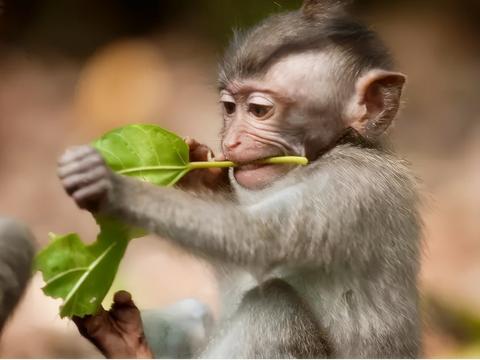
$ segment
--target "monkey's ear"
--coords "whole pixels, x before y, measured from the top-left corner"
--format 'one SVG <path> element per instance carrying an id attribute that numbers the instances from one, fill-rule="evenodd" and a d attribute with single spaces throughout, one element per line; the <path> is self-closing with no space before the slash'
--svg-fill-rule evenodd
<path id="1" fill-rule="evenodd" d="M 352 0 L 304 0 L 302 8 L 302 11 L 305 17 L 310 18 L 314 18 L 325 17 L 330 14 L 338 12 L 343 11 L 346 6 L 352 2 Z"/>
<path id="2" fill-rule="evenodd" d="M 348 113 L 349 125 L 366 138 L 371 139 L 379 136 L 389 127 L 399 110 L 402 91 L 406 80 L 406 76 L 400 73 L 381 70 L 371 70 L 357 81 L 355 94 Z"/>

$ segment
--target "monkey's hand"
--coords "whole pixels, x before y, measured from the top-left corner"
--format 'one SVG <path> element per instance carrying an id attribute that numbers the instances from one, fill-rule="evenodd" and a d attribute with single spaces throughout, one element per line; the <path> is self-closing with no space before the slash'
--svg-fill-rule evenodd
<path id="1" fill-rule="evenodd" d="M 78 328 L 80 333 L 100 350 L 105 357 L 110 358 L 153 358 L 153 355 L 146 341 L 139 309 L 135 305 L 129 293 L 125 291 L 119 291 L 114 296 L 114 302 L 110 310 L 106 311 L 102 308 L 98 314 L 81 318 L 77 317 L 72 318 Z"/>
<path id="2" fill-rule="evenodd" d="M 97 150 L 90 146 L 84 145 L 70 148 L 60 157 L 58 164 L 58 175 L 66 192 L 72 197 L 80 208 L 95 212 L 100 210 L 101 206 L 108 198 L 109 193 L 113 189 L 114 174 L 107 166 L 101 155 Z"/>
<path id="3" fill-rule="evenodd" d="M 228 169 L 212 168 L 209 169 L 203 169 L 193 170 L 181 179 L 178 184 L 179 187 L 188 190 L 198 190 L 207 189 L 215 191 L 221 189 L 228 190 L 229 186 L 228 175 Z M 190 151 L 190 161 L 208 161 L 213 159 L 214 157 L 212 150 L 207 146 L 196 141 L 196 140 L 189 138 L 185 138 L 185 141 L 189 147 Z M 216 157 L 215 160 L 225 160 L 221 157 Z"/>

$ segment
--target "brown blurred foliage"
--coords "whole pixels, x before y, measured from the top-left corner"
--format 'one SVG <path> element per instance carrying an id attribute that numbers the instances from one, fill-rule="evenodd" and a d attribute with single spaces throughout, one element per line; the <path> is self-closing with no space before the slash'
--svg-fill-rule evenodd
<path id="1" fill-rule="evenodd" d="M 62 233 L 77 232 L 85 239 L 95 239 L 96 227 L 90 215 L 77 209 L 63 193 L 55 176 L 56 159 L 65 147 L 90 141 L 112 127 L 134 122 L 153 122 L 182 135 L 188 135 L 217 148 L 220 123 L 215 85 L 216 62 L 222 46 L 230 34 L 228 27 L 251 23 L 270 11 L 297 6 L 299 1 L 166 1 L 76 1 L 68 2 L 20 0 L 0 3 L 0 214 L 18 217 L 31 225 L 41 246 L 46 244 L 48 232 Z M 480 271 L 480 27 L 477 22 L 480 11 L 477 1 L 425 1 L 421 3 L 410 1 L 357 1 L 355 11 L 381 33 L 398 60 L 399 69 L 409 76 L 404 110 L 390 136 L 398 152 L 409 161 L 423 182 L 424 194 L 425 246 L 421 285 L 425 299 L 425 356 L 480 355 Z M 150 237 L 132 242 L 114 287 L 130 290 L 141 307 L 159 307 L 185 297 L 196 297 L 217 308 L 215 283 L 207 265 L 189 256 L 165 241 Z M 58 317 L 58 303 L 41 294 L 42 281 L 37 273 L 23 302 L 6 330 L 0 345 L 0 356 L 11 357 L 93 357 L 98 355 L 90 345 L 80 339 L 71 323 Z"/>

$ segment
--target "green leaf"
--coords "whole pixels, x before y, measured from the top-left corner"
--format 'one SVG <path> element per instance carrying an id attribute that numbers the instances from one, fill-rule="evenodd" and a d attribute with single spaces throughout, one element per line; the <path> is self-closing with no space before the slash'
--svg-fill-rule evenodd
<path id="1" fill-rule="evenodd" d="M 36 269 L 41 271 L 46 284 L 43 290 L 46 295 L 64 300 L 60 310 L 60 317 L 84 316 L 96 313 L 113 282 L 120 263 L 130 239 L 144 235 L 144 230 L 131 228 L 115 220 L 102 218 L 96 218 L 100 231 L 96 241 L 90 245 L 85 245 L 77 234 L 70 234 L 62 236 L 52 235 L 50 244 L 36 256 Z M 132 125 L 111 131 L 93 143 L 103 156 L 108 166 L 117 173 L 134 177 L 158 185 L 171 186 L 189 171 L 189 147 L 179 136 L 153 125 Z"/>
<path id="2" fill-rule="evenodd" d="M 96 218 L 100 228 L 100 232 L 95 242 L 90 245 L 85 245 L 77 234 L 71 234 L 60 236 L 52 235 L 50 244 L 36 256 L 36 268 L 41 271 L 46 284 L 43 290 L 46 295 L 64 300 L 60 310 L 60 317 L 66 317 L 90 315 L 97 312 L 115 277 L 118 267 L 130 240 L 144 235 L 144 230 L 131 228 L 114 219 Z M 190 170 L 217 167 L 231 167 L 236 165 L 230 161 L 216 162 L 189 162 L 189 149 L 187 144 L 178 136 L 155 125 L 132 125 L 110 131 L 92 144 L 103 156 L 108 166 L 115 172 L 161 186 L 172 186 Z M 260 163 L 277 164 L 295 164 L 304 165 L 309 162 L 303 157 L 278 157 L 261 160 Z"/>
<path id="3" fill-rule="evenodd" d="M 61 317 L 83 316 L 93 314 L 97 312 L 113 281 L 119 265 L 129 241 L 129 230 L 114 220 L 100 219 L 99 224 L 101 230 L 96 242 L 90 245 L 86 245 L 82 242 L 77 234 L 70 234 L 62 236 L 51 235 L 51 243 L 36 256 L 36 269 L 41 271 L 46 284 L 43 290 L 45 294 L 55 298 L 60 298 L 64 300 L 60 312 Z"/>
<path id="4" fill-rule="evenodd" d="M 139 178 L 144 181 L 163 186 L 169 186 L 174 184 L 179 180 L 190 170 L 189 163 L 189 148 L 182 138 L 155 125 L 131 125 L 110 131 L 92 144 L 101 152 L 109 167 L 120 174 Z"/>
<path id="5" fill-rule="evenodd" d="M 214 162 L 189 162 L 189 149 L 187 144 L 177 135 L 154 125 L 130 125 L 109 132 L 92 144 L 99 150 L 110 168 L 120 174 L 134 177 L 161 186 L 172 186 L 191 170 L 197 169 L 234 167 L 238 165 L 230 161 Z M 257 162 L 264 164 L 286 164 L 307 165 L 308 161 L 305 157 L 289 156 L 266 158 Z"/>

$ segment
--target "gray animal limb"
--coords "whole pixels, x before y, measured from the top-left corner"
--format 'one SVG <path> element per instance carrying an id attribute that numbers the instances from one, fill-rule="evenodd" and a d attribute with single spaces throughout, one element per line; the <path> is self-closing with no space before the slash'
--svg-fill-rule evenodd
<path id="1" fill-rule="evenodd" d="M 31 267 L 34 254 L 35 242 L 33 235 L 25 225 L 11 219 L 5 218 L 0 218 L 0 332 L 23 294 L 32 273 Z"/>
<path id="2" fill-rule="evenodd" d="M 156 359 L 157 358 L 193 358 L 204 347 L 206 343 L 213 324 L 212 316 L 207 306 L 200 302 L 194 299 L 185 299 L 163 309 L 159 309 L 145 310 L 141 312 L 142 320 L 147 341 Z"/>

